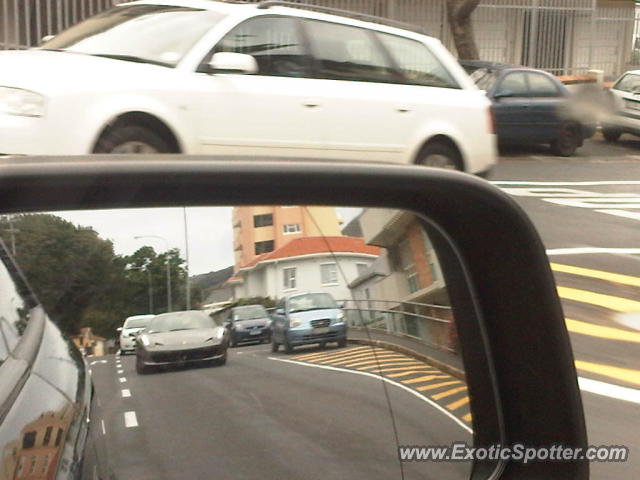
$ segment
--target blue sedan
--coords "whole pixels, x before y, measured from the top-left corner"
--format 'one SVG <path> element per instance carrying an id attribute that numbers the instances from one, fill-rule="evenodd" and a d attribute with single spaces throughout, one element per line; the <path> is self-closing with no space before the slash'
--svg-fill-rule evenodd
<path id="1" fill-rule="evenodd" d="M 591 137 L 595 132 L 595 119 L 585 118 L 584 113 L 580 113 L 568 90 L 556 77 L 542 70 L 524 67 L 489 62 L 461 61 L 461 65 L 469 72 L 479 88 L 486 91 L 487 95 L 492 102 L 492 107 L 499 144 L 549 144 L 554 154 L 561 156 L 571 156 L 583 143 L 584 139 Z"/>

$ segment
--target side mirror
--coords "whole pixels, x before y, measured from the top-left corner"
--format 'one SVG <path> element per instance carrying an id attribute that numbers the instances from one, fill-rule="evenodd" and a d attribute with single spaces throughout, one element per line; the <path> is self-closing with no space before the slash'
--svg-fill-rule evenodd
<path id="1" fill-rule="evenodd" d="M 219 52 L 214 54 L 209 63 L 211 73 L 224 73 L 247 74 L 253 74 L 258 72 L 258 64 L 253 56 L 246 54 L 227 52 Z"/>
<path id="2" fill-rule="evenodd" d="M 502 90 L 504 91 L 500 91 L 493 94 L 493 98 L 497 100 L 504 98 L 514 97 L 515 95 L 513 91 L 509 90 Z"/>

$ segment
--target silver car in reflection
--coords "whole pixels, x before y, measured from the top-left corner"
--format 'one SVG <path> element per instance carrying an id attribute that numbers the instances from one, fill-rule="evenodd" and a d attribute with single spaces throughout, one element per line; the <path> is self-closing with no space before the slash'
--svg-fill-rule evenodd
<path id="1" fill-rule="evenodd" d="M 295 346 L 314 344 L 319 344 L 322 348 L 329 342 L 337 342 L 339 347 L 345 347 L 347 339 L 347 328 L 342 309 L 331 295 L 325 292 L 305 292 L 286 296 L 280 300 L 272 316 L 272 351 L 277 352 L 281 344 L 286 353 L 291 353 Z"/>
<path id="2" fill-rule="evenodd" d="M 137 338 L 136 343 L 136 371 L 140 374 L 148 373 L 158 367 L 165 366 L 201 363 L 224 365 L 227 359 L 228 337 L 228 329 L 222 325 L 218 323 L 203 311 L 178 311 L 155 316 Z"/>

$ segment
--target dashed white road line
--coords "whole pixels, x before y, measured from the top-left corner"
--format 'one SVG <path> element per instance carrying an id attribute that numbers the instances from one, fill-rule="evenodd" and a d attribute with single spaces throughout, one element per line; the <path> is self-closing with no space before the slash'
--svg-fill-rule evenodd
<path id="1" fill-rule="evenodd" d="M 327 370 L 366 376 L 373 378 L 377 380 L 381 380 L 404 390 L 433 407 L 445 415 L 469 433 L 472 434 L 473 430 L 461 420 L 438 404 L 429 398 L 422 395 L 416 391 L 390 379 L 383 376 L 362 371 L 349 370 L 323 365 L 312 364 L 290 360 L 273 357 L 267 357 L 271 360 L 279 361 L 308 367 L 319 368 Z"/>
<path id="2" fill-rule="evenodd" d="M 589 181 L 567 182 L 547 182 L 525 181 L 493 181 L 490 183 L 497 185 L 525 185 L 548 186 L 593 186 L 616 185 L 640 185 L 640 181 Z"/>
<path id="3" fill-rule="evenodd" d="M 573 248 L 559 248 L 546 250 L 547 255 L 563 255 L 586 254 L 612 254 L 629 255 L 640 254 L 640 248 L 612 248 L 590 247 L 577 247 Z"/>
<path id="4" fill-rule="evenodd" d="M 89 365 L 92 366 L 96 364 L 104 364 L 108 363 L 107 360 L 96 360 L 89 362 Z"/>
<path id="5" fill-rule="evenodd" d="M 106 435 L 106 433 L 105 424 L 103 419 L 101 419 L 101 424 L 102 434 L 105 435 Z"/>
<path id="6" fill-rule="evenodd" d="M 139 426 L 138 425 L 138 423 L 135 411 L 127 411 L 129 412 L 124 412 L 124 415 L 125 427 L 130 428 Z"/>
<path id="7" fill-rule="evenodd" d="M 118 369 L 120 370 L 117 370 L 118 375 L 119 374 L 123 374 L 123 370 L 122 369 Z"/>
<path id="8" fill-rule="evenodd" d="M 124 389 L 120 391 L 122 392 L 121 393 L 123 398 L 131 397 L 131 393 L 129 389 Z"/>
<path id="9" fill-rule="evenodd" d="M 581 377 L 579 377 L 578 380 L 580 390 L 616 399 L 630 402 L 640 404 L 640 390 L 611 384 Z"/>
<path id="10" fill-rule="evenodd" d="M 120 377 L 119 379 L 120 383 L 125 383 L 127 381 L 125 377 Z"/>

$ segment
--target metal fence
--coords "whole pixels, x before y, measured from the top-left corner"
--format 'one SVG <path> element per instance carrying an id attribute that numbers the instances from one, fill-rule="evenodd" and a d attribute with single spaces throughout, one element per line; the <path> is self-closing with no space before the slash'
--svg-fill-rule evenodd
<path id="1" fill-rule="evenodd" d="M 116 2 L 112 0 L 0 0 L 0 49 L 23 49 L 38 45 L 45 36 L 55 34 L 84 19 L 109 8 Z"/>
<path id="2" fill-rule="evenodd" d="M 526 65 L 545 69 L 556 74 L 581 74 L 593 69 L 602 70 L 609 78 L 640 65 L 640 22 L 634 2 L 622 2 L 614 0 L 483 0 L 473 14 L 474 28 L 481 59 Z M 0 48 L 27 48 L 38 44 L 43 36 L 54 34 L 83 19 L 112 6 L 115 0 L 0 0 Z M 419 26 L 430 35 L 439 38 L 450 50 L 455 51 L 447 20 L 445 0 L 303 0 L 304 2 L 385 17 Z"/>
<path id="3" fill-rule="evenodd" d="M 437 349 L 453 352 L 458 351 L 456 330 L 452 315 L 451 307 L 419 303 L 369 299 L 364 300 L 346 300 L 342 301 L 347 323 L 351 328 L 368 328 L 395 336 L 408 337 Z"/>

